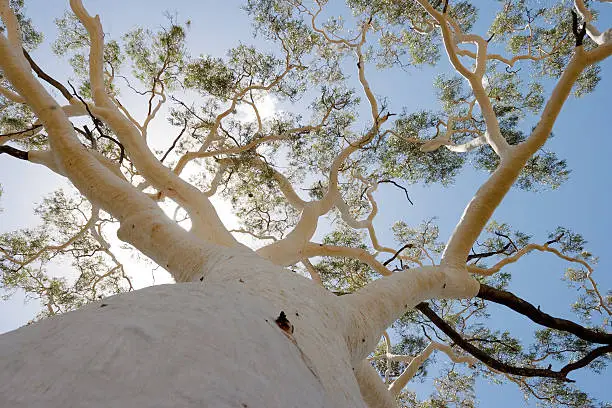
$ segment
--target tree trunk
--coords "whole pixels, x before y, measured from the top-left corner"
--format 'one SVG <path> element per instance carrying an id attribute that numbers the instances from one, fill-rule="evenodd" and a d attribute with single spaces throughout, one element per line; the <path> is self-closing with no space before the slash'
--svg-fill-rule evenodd
<path id="1" fill-rule="evenodd" d="M 264 261 L 254 262 L 253 257 L 236 257 L 216 267 L 218 273 L 210 274 L 201 282 L 157 286 L 115 296 L 87 305 L 83 309 L 48 319 L 0 336 L 0 407 L 110 407 L 365 407 L 355 376 L 343 332 L 345 319 L 336 304 L 336 297 L 310 281 Z M 292 334 L 284 331 L 275 322 L 283 310 L 295 330 Z"/>

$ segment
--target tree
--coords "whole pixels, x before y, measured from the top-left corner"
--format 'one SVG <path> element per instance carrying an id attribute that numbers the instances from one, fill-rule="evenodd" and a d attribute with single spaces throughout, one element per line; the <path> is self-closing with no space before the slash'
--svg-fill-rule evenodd
<path id="1" fill-rule="evenodd" d="M 583 0 L 542 8 L 523 0 L 505 0 L 484 37 L 476 34 L 477 10 L 470 2 L 426 1 L 346 0 L 351 17 L 333 18 L 325 1 L 249 0 L 246 5 L 258 35 L 278 45 L 278 51 L 267 53 L 243 44 L 229 51 L 226 58 L 189 55 L 185 42 L 190 23 L 180 24 L 174 15 L 158 32 L 139 27 L 115 41 L 103 32 L 102 19 L 89 13 L 80 0 L 70 0 L 70 12 L 57 22 L 60 32 L 53 51 L 70 59 L 74 79 L 52 77 L 30 54 L 43 40 L 23 10 L 23 0 L 1 0 L 0 67 L 2 73 L 0 154 L 41 165 L 67 179 L 79 192 L 56 191 L 37 208 L 44 225 L 0 235 L 2 285 L 7 291 L 24 290 L 45 305 L 39 321 L 0 337 L 0 401 L 7 406 L 114 406 L 368 407 L 474 405 L 473 384 L 476 375 L 509 381 L 547 405 L 594 406 L 598 403 L 572 385 L 572 377 L 579 368 L 603 369 L 612 351 L 612 296 L 599 288 L 593 275 L 595 260 L 581 235 L 561 226 L 541 240 L 490 219 L 512 186 L 524 189 L 557 188 L 569 175 L 566 162 L 543 148 L 568 97 L 592 92 L 601 77 L 598 64 L 612 53 L 611 31 L 599 32 L 595 14 Z M 450 185 L 468 163 L 491 174 L 472 197 L 448 239 L 442 243 L 433 219 L 416 226 L 400 221 L 393 226 L 397 247 L 380 244 L 373 222 L 379 209 L 374 194 L 381 184 L 393 185 L 412 204 L 406 185 L 417 183 Z M 531 252 L 549 253 L 573 265 L 565 276 L 581 293 L 573 307 L 583 323 L 557 318 L 506 290 L 511 275 L 503 269 Z M 437 77 L 439 111 L 391 111 L 391 101 L 377 94 L 367 79 L 374 69 L 423 65 L 441 66 L 447 59 L 456 74 Z M 110 235 L 114 224 L 118 238 L 170 273 L 176 283 L 133 291 L 129 273 L 113 252 Z M 485 325 L 491 303 L 502 305 L 540 326 L 529 349 L 509 332 L 499 332 Z M 404 386 L 429 369 L 429 357 L 437 350 L 459 365 L 442 373 L 430 398 L 421 402 Z M 152 124 L 164 112 L 179 134 L 163 140 L 164 150 L 153 149 Z M 217 194 L 230 203 L 242 226 L 230 232 L 210 201 Z M 261 106 L 268 94 L 295 108 L 264 117 Z M 51 265 L 70 260 L 76 276 L 58 278 Z M 124 102 L 128 95 L 144 99 L 144 121 Z M 254 237 L 255 251 L 237 241 L 237 233 Z M 316 243 L 316 229 L 327 224 L 328 234 Z"/>

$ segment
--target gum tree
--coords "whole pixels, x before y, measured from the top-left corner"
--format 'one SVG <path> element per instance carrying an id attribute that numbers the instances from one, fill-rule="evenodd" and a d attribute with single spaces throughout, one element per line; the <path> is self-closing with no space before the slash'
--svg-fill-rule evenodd
<path id="1" fill-rule="evenodd" d="M 53 50 L 70 61 L 74 73 L 54 79 L 28 53 L 43 41 L 23 11 L 23 1 L 1 0 L 0 5 L 1 132 L 0 154 L 46 167 L 69 181 L 78 192 L 57 191 L 37 207 L 44 225 L 0 235 L 2 282 L 5 291 L 24 290 L 45 305 L 39 321 L 1 337 L 0 401 L 6 406 L 71 406 L 86 401 L 92 406 L 390 407 L 395 406 L 473 406 L 475 376 L 509 381 L 547 405 L 594 406 L 594 400 L 571 385 L 574 372 L 586 367 L 601 371 L 612 353 L 611 298 L 594 281 L 594 258 L 580 235 L 562 227 L 539 239 L 490 219 L 512 186 L 528 189 L 559 186 L 569 175 L 565 161 L 543 148 L 568 97 L 593 91 L 600 77 L 600 63 L 612 53 L 611 31 L 600 31 L 590 2 L 558 2 L 544 9 L 523 0 L 502 2 L 484 36 L 476 34 L 477 10 L 471 2 L 347 0 L 347 19 L 336 18 L 325 1 L 253 0 L 245 4 L 259 36 L 278 44 L 277 52 L 265 53 L 244 44 L 229 51 L 226 58 L 190 56 L 184 42 L 189 27 L 170 15 L 168 26 L 155 31 L 138 28 L 115 40 L 103 31 L 102 19 L 77 0 L 70 0 L 70 11 L 58 21 L 60 33 Z M 383 245 L 372 223 L 380 207 L 374 198 L 379 184 L 391 184 L 412 203 L 406 185 L 414 183 L 451 183 L 469 163 L 491 174 L 476 190 L 450 236 L 443 242 L 432 219 L 415 226 L 401 221 L 392 226 L 397 246 Z M 571 265 L 565 275 L 582 293 L 572 308 L 586 324 L 555 317 L 506 290 L 510 275 L 503 269 L 531 252 L 556 256 Z M 439 110 L 395 113 L 367 80 L 373 70 L 421 65 L 441 66 L 448 60 L 454 72 L 437 77 Z M 133 291 L 129 272 L 112 250 L 113 225 L 119 239 L 169 273 L 177 283 Z M 533 344 L 528 348 L 510 334 L 486 327 L 490 303 L 501 304 L 538 325 Z M 433 352 L 456 363 L 436 380 L 436 390 L 423 402 L 405 388 L 410 380 L 427 372 Z M 230 231 L 210 201 L 216 195 L 232 206 L 241 226 Z M 163 136 L 164 150 L 153 149 L 154 121 L 165 115 L 178 134 Z M 270 95 L 295 109 L 263 115 L 262 102 Z M 52 264 L 69 260 L 76 273 L 64 278 L 52 273 Z M 122 102 L 129 93 L 144 101 L 144 117 L 135 109 Z M 251 236 L 255 250 L 239 243 L 236 236 Z M 321 240 L 314 239 L 318 226 L 329 231 Z"/>

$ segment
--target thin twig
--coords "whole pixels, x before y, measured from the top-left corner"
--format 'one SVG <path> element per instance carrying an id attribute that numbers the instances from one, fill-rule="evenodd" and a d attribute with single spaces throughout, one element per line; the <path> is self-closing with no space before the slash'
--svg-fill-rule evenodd
<path id="1" fill-rule="evenodd" d="M 414 205 L 413 201 L 410 198 L 407 189 L 396 182 L 392 180 L 388 179 L 384 179 L 386 180 L 382 180 L 378 181 L 379 185 L 381 183 L 389 183 L 394 185 L 399 188 L 403 190 L 405 194 L 407 199 L 410 203 L 412 205 Z"/>
<path id="2" fill-rule="evenodd" d="M 94 116 L 89 107 L 87 103 L 76 91 L 75 87 L 68 80 L 68 83 L 73 91 L 75 97 L 76 97 L 84 104 L 85 108 L 92 120 L 96 129 L 99 133 L 101 137 L 110 140 L 116 144 L 117 144 L 120 150 L 120 154 L 119 165 L 121 165 L 125 156 L 125 149 L 122 143 L 112 137 L 105 134 L 102 130 L 100 126 L 101 122 L 98 118 Z"/>
<path id="3" fill-rule="evenodd" d="M 174 140 L 172 144 L 169 149 L 168 149 L 160 160 L 160 162 L 162 162 L 166 159 L 169 154 L 176 146 L 179 140 L 187 129 L 188 121 L 186 118 L 184 121 L 184 126 L 177 137 Z"/>

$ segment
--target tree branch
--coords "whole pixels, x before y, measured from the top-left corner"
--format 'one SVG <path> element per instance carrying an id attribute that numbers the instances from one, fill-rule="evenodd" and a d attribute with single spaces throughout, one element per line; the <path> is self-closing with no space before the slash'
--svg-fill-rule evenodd
<path id="1" fill-rule="evenodd" d="M 425 266 L 403 271 L 397 272 L 373 281 L 367 284 L 356 292 L 339 297 L 342 309 L 346 311 L 346 340 L 352 357 L 356 362 L 366 357 L 374 349 L 382 334 L 394 321 L 423 300 L 433 298 L 465 298 L 472 297 L 477 293 L 478 283 L 467 275 L 458 274 L 454 269 L 441 266 Z"/>
<path id="2" fill-rule="evenodd" d="M 575 382 L 567 377 L 567 374 L 572 371 L 584 367 L 598 357 L 607 353 L 612 352 L 612 346 L 605 346 L 593 350 L 577 361 L 566 365 L 558 371 L 547 368 L 547 369 L 531 367 L 516 367 L 500 361 L 468 342 L 445 321 L 431 309 L 426 302 L 418 303 L 415 308 L 425 315 L 430 321 L 450 338 L 453 342 L 492 369 L 500 372 L 523 377 L 535 377 L 552 378 L 560 381 L 569 382 Z"/>
<path id="3" fill-rule="evenodd" d="M 378 181 L 379 185 L 381 183 L 388 183 L 392 184 L 397 187 L 404 191 L 405 195 L 407 199 L 411 205 L 414 205 L 413 201 L 410 198 L 407 189 L 396 182 L 392 180 L 388 179 L 384 179 L 386 180 L 382 180 Z"/>
<path id="4" fill-rule="evenodd" d="M 396 259 L 401 252 L 406 249 L 414 247 L 412 243 L 408 243 L 403 246 L 397 251 L 395 253 L 393 256 L 384 262 L 383 263 L 384 266 L 386 266 L 391 262 Z"/>
<path id="5" fill-rule="evenodd" d="M 575 11 L 573 10 L 571 11 L 572 17 L 572 30 L 575 40 L 575 47 L 579 47 L 583 45 L 583 41 L 586 34 L 586 22 L 583 22 L 579 28 L 578 21 L 578 17 Z"/>
<path id="6" fill-rule="evenodd" d="M 36 74 L 42 79 L 60 91 L 65 98 L 70 102 L 73 97 L 71 94 L 66 88 L 66 87 L 56 80 L 47 74 L 38 66 L 25 49 L 23 49 L 23 53 L 26 59 Z"/>
<path id="7" fill-rule="evenodd" d="M 102 130 L 100 126 L 101 122 L 98 118 L 94 116 L 89 107 L 87 103 L 76 91 L 75 87 L 69 82 L 68 83 L 73 91 L 75 97 L 79 99 L 84 106 L 88 114 L 91 118 L 96 129 L 100 135 L 100 137 L 110 140 L 118 146 L 120 150 L 120 154 L 119 163 L 121 165 L 124 159 L 125 155 L 125 149 L 122 143 L 116 139 L 112 137 L 105 134 Z M 91 132 L 85 127 L 84 127 L 87 135 L 91 136 Z"/>
<path id="8" fill-rule="evenodd" d="M 182 129 L 178 135 L 174 140 L 172 144 L 169 149 L 168 149 L 160 160 L 160 162 L 162 162 L 166 159 L 169 154 L 176 146 L 179 140 L 187 129 L 188 121 L 186 118 L 184 121 L 184 125 Z"/>
<path id="9" fill-rule="evenodd" d="M 612 334 L 607 333 L 587 328 L 566 319 L 556 318 L 541 311 L 530 303 L 518 297 L 510 292 L 494 288 L 488 285 L 481 283 L 477 297 L 482 299 L 501 304 L 527 317 L 536 323 L 554 329 L 570 333 L 584 340 L 596 343 L 612 345 Z"/>
<path id="10" fill-rule="evenodd" d="M 499 250 L 495 251 L 488 251 L 490 252 L 472 254 L 468 255 L 467 260 L 468 261 L 469 261 L 473 259 L 480 259 L 489 257 L 501 254 L 504 254 L 505 252 L 512 244 L 513 243 L 509 242 L 504 247 Z"/>
<path id="11" fill-rule="evenodd" d="M 173 199 L 187 211 L 192 221 L 192 228 L 190 233 L 203 240 L 229 247 L 238 246 L 238 242 L 227 230 L 209 199 L 194 186 L 183 180 L 161 163 L 157 157 L 152 153 L 143 136 L 143 131 L 136 126 L 120 111 L 108 95 L 105 84 L 103 67 L 104 61 L 104 36 L 99 16 L 91 17 L 80 0 L 70 0 L 72 10 L 83 24 L 87 30 L 91 43 L 89 57 L 89 74 L 95 106 L 92 107 L 92 112 L 109 126 L 124 146 L 134 166 L 147 181 L 165 195 Z"/>
<path id="12" fill-rule="evenodd" d="M 17 149 L 10 146 L 4 145 L 0 145 L 0 154 L 4 153 L 16 158 L 23 160 L 28 160 L 28 152 Z"/>
<path id="13" fill-rule="evenodd" d="M 37 124 L 29 128 L 15 132 L 6 133 L 4 134 L 0 134 L 0 138 L 5 138 L 10 139 L 15 136 L 21 136 L 29 133 L 32 132 L 32 136 L 33 135 L 35 131 L 39 130 L 43 126 L 41 124 Z M 4 141 L 0 139 L 0 143 L 3 143 Z"/>

